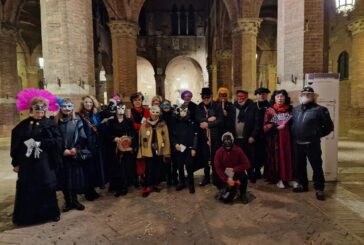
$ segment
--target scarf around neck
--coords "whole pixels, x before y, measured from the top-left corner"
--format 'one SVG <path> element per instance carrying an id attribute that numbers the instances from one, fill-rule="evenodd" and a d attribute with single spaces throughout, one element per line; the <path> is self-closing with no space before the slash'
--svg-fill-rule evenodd
<path id="1" fill-rule="evenodd" d="M 285 104 L 281 106 L 277 105 L 279 104 L 275 104 L 274 103 L 273 108 L 275 111 L 283 113 L 288 111 L 289 107 L 289 106 Z"/>
<path id="2" fill-rule="evenodd" d="M 234 103 L 235 109 L 236 107 L 239 111 L 238 118 L 238 122 L 241 123 L 245 123 L 246 119 L 246 112 L 248 108 L 248 107 L 250 104 L 249 100 L 246 100 L 244 104 L 242 105 L 241 105 L 237 102 Z"/>

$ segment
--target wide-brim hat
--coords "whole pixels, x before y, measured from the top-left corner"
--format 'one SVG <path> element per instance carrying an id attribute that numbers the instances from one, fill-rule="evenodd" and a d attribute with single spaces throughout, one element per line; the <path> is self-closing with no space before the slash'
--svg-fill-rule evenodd
<path id="1" fill-rule="evenodd" d="M 271 91 L 267 88 L 261 87 L 257 89 L 256 89 L 254 94 L 256 95 L 259 94 L 265 93 L 269 94 L 270 92 Z"/>
<path id="2" fill-rule="evenodd" d="M 200 95 L 212 95 L 212 92 L 210 88 L 206 87 L 204 88 L 202 88 Z"/>

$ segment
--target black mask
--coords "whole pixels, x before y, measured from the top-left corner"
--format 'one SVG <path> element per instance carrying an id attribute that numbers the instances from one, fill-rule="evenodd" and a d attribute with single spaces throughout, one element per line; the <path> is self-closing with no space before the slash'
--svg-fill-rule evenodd
<path id="1" fill-rule="evenodd" d="M 227 151 L 231 151 L 233 147 L 233 141 L 231 137 L 227 136 L 228 137 L 224 137 L 223 142 L 223 148 Z"/>

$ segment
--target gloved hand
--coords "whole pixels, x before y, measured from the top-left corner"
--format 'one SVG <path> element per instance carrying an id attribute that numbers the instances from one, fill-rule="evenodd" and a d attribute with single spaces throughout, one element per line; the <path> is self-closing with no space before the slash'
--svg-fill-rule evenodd
<path id="1" fill-rule="evenodd" d="M 28 157 L 29 158 L 33 152 L 34 149 L 34 158 L 39 158 L 42 151 L 42 149 L 40 149 L 41 142 L 37 141 L 36 141 L 32 138 L 29 139 L 25 141 L 24 142 L 27 148 L 26 157 Z"/>
<path id="2" fill-rule="evenodd" d="M 40 148 L 41 142 L 39 142 L 35 141 L 34 156 L 34 158 L 38 158 L 38 159 L 40 158 L 40 154 L 43 150 Z"/>

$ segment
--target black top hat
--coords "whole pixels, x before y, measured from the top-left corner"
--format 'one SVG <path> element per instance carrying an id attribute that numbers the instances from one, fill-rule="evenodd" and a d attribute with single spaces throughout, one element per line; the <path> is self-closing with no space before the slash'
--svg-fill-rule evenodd
<path id="1" fill-rule="evenodd" d="M 270 93 L 270 90 L 267 88 L 261 87 L 255 90 L 255 95 L 264 93 L 268 93 L 266 94 Z"/>
<path id="2" fill-rule="evenodd" d="M 212 95 L 212 92 L 210 88 L 206 87 L 205 87 L 203 88 L 202 89 L 200 95 Z"/>
<path id="3" fill-rule="evenodd" d="M 304 87 L 301 91 L 301 93 L 315 93 L 313 88 L 308 86 Z"/>

